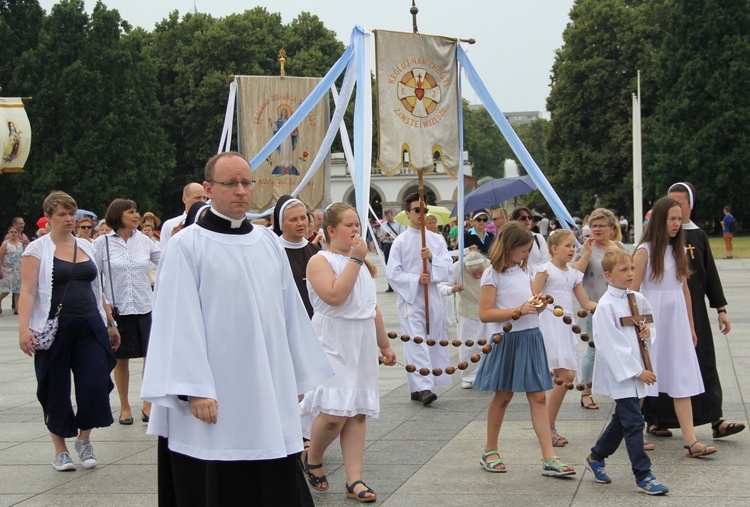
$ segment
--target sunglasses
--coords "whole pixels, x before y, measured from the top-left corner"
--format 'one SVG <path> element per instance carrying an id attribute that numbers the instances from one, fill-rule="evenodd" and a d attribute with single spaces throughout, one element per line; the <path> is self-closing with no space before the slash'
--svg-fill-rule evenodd
<path id="1" fill-rule="evenodd" d="M 411 212 L 420 213 L 422 212 L 423 208 L 421 207 L 415 207 L 410 210 Z M 426 208 L 424 208 L 424 211 L 426 212 L 429 210 Z"/>
<path id="2" fill-rule="evenodd" d="M 486 222 L 489 220 L 485 217 L 481 217 L 479 218 L 475 218 L 474 221 L 482 222 Z"/>
<path id="3" fill-rule="evenodd" d="M 528 215 L 523 215 L 518 217 L 518 220 L 523 221 L 527 221 L 531 220 L 531 217 Z"/>
<path id="4" fill-rule="evenodd" d="M 81 229 L 92 229 L 92 226 L 88 225 L 82 225 L 78 227 Z"/>

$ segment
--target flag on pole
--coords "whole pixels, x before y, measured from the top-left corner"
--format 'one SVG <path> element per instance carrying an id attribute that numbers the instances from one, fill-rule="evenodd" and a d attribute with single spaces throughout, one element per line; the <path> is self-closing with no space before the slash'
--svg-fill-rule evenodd
<path id="1" fill-rule="evenodd" d="M 31 141 L 31 129 L 28 117 L 25 111 L 23 101 L 19 98 L 0 98 L 0 172 L 22 172 L 30 151 Z"/>
<path id="2" fill-rule="evenodd" d="M 459 105 L 456 53 L 457 40 L 444 37 L 376 30 L 376 72 L 377 82 L 379 154 L 377 163 L 385 175 L 392 175 L 401 170 L 404 150 L 409 153 L 409 165 L 412 170 L 430 172 L 434 167 L 434 154 L 438 152 L 446 172 L 454 177 L 458 174 L 460 162 L 459 133 Z"/>
<path id="3" fill-rule="evenodd" d="M 240 152 L 248 159 L 252 159 L 287 121 L 322 79 L 315 78 L 254 76 L 234 76 L 238 89 Z M 307 172 L 324 139 L 328 124 L 328 100 L 319 101 L 307 116 L 258 167 L 253 167 L 255 182 L 253 208 L 264 209 L 283 195 L 289 194 L 296 188 Z M 317 208 L 325 197 L 325 171 L 318 171 L 297 197 L 311 209 Z"/>

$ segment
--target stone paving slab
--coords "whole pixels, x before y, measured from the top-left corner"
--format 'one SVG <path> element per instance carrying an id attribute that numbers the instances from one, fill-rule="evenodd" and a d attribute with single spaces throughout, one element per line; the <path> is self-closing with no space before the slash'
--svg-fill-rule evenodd
<path id="1" fill-rule="evenodd" d="M 556 427 L 571 443 L 557 452 L 564 461 L 576 467 L 577 475 L 564 480 L 541 477 L 539 446 L 530 423 L 528 404 L 522 394 L 516 395 L 508 408 L 500 437 L 500 453 L 509 470 L 506 474 L 489 474 L 480 468 L 479 459 L 484 447 L 487 409 L 493 394 L 460 389 L 460 377 L 454 374 L 453 385 L 437 389 L 440 398 L 429 408 L 410 400 L 403 367 L 380 368 L 381 417 L 368 421 L 364 479 L 379 495 L 378 503 L 388 507 L 496 505 L 587 506 L 675 506 L 715 504 L 729 507 L 750 505 L 750 466 L 746 465 L 750 449 L 750 431 L 725 440 L 712 440 L 709 426 L 696 428 L 697 437 L 720 448 L 716 455 L 701 459 L 684 459 L 679 429 L 671 438 L 648 437 L 658 446 L 650 455 L 655 475 L 672 489 L 668 497 L 656 499 L 636 493 L 626 453 L 623 448 L 608 460 L 608 470 L 614 481 L 609 485 L 596 484 L 581 463 L 607 423 L 615 403 L 605 398 L 598 399 L 600 411 L 581 410 L 577 390 L 567 394 Z M 35 396 L 36 386 L 32 362 L 17 349 L 17 318 L 7 311 L 0 315 L 0 507 L 15 505 L 27 507 L 52 505 L 84 507 L 89 506 L 156 505 L 156 443 L 138 418 L 133 426 L 115 425 L 94 431 L 93 440 L 100 466 L 93 470 L 60 473 L 51 469 L 52 449 Z M 727 295 L 733 330 L 729 336 L 714 335 L 724 395 L 725 418 L 748 422 L 750 354 L 750 317 L 743 299 L 750 284 L 750 260 L 717 261 Z M 317 505 L 327 507 L 355 505 L 343 495 L 345 479 L 340 448 L 334 443 L 325 456 L 326 471 L 332 488 L 326 493 L 312 492 Z M 377 280 L 379 303 L 388 330 L 400 333 L 395 294 L 385 292 L 386 284 L 381 270 Z M 139 414 L 138 398 L 142 361 L 132 360 L 130 393 L 135 416 Z M 119 400 L 114 392 L 111 397 L 114 419 L 119 418 Z M 402 343 L 395 339 L 394 349 L 402 363 Z M 457 364 L 457 350 L 451 346 L 452 364 Z M 581 342 L 579 352 L 583 355 L 586 345 Z"/>

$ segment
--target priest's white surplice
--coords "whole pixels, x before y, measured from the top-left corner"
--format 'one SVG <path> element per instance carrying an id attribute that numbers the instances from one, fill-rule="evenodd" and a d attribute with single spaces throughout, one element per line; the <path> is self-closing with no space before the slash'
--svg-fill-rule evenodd
<path id="1" fill-rule="evenodd" d="M 257 226 L 248 234 L 220 234 L 195 225 L 172 238 L 161 260 L 155 291 L 152 329 L 141 398 L 154 404 L 148 433 L 168 437 L 171 451 L 206 460 L 260 460 L 282 458 L 302 450 L 298 396 L 332 375 L 333 371 L 315 334 L 294 283 L 286 256 L 272 231 Z M 214 398 L 218 403 L 218 423 L 210 425 L 193 417 L 188 402 L 179 399 L 178 395 Z"/>

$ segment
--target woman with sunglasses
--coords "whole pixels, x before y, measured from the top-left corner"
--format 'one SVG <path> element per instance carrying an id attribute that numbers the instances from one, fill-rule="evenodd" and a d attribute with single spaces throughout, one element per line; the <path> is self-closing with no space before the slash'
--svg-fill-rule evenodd
<path id="1" fill-rule="evenodd" d="M 546 241 L 542 235 L 532 231 L 534 224 L 533 217 L 530 210 L 525 207 L 518 207 L 513 212 L 511 216 L 511 221 L 517 221 L 524 225 L 534 236 L 534 240 L 532 243 L 532 247 L 527 260 L 527 267 L 530 274 L 535 274 L 537 266 L 545 263 L 551 261 L 551 259 Z"/>
<path id="2" fill-rule="evenodd" d="M 76 237 L 86 240 L 93 244 L 92 231 L 93 233 L 93 223 L 92 219 L 87 216 L 85 216 L 76 222 L 75 229 L 75 233 Z"/>
<path id="3" fill-rule="evenodd" d="M 489 216 L 485 210 L 481 209 L 472 213 L 472 219 L 473 227 L 464 234 L 464 243 L 465 247 L 478 251 L 486 257 L 495 235 L 485 230 L 489 219 Z"/>

